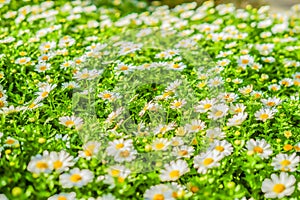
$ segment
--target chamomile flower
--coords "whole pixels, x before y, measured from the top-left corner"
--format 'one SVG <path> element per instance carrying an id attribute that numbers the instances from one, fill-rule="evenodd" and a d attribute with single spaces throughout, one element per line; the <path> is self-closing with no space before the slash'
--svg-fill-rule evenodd
<path id="1" fill-rule="evenodd" d="M 119 153 L 124 151 L 128 149 L 131 149 L 133 147 L 133 143 L 132 139 L 126 140 L 125 141 L 122 137 L 121 139 L 116 139 L 112 141 L 111 140 L 108 144 L 108 147 L 106 149 L 107 154 L 111 156 L 115 156 L 119 154 Z"/>
<path id="2" fill-rule="evenodd" d="M 222 139 L 226 137 L 226 133 L 222 131 L 219 127 L 214 127 L 216 128 L 211 128 L 206 130 L 206 137 L 212 141 L 216 139 L 218 140 Z"/>
<path id="3" fill-rule="evenodd" d="M 272 84 L 268 86 L 268 89 L 271 91 L 275 91 L 273 92 L 278 91 L 281 89 L 281 86 L 277 84 Z"/>
<path id="4" fill-rule="evenodd" d="M 229 109 L 229 107 L 225 104 L 216 104 L 218 105 L 214 105 L 211 109 L 209 113 L 208 118 L 215 120 L 219 119 L 227 115 L 227 113 Z"/>
<path id="5" fill-rule="evenodd" d="M 46 96 L 47 98 L 49 94 L 57 85 L 55 84 L 45 84 L 44 86 L 39 88 L 39 91 L 35 93 L 38 97 L 37 98 L 38 100 L 42 100 L 46 98 Z"/>
<path id="6" fill-rule="evenodd" d="M 162 169 L 160 175 L 160 180 L 163 181 L 174 181 L 178 180 L 181 176 L 190 171 L 190 170 L 186 161 L 182 160 L 175 160 L 177 161 L 172 161 L 168 164 L 166 164 L 165 163 L 163 171 Z"/>
<path id="7" fill-rule="evenodd" d="M 205 122 L 204 122 L 200 120 L 191 120 L 193 121 L 189 124 L 186 124 L 185 126 L 185 130 L 189 131 L 187 132 L 190 133 L 198 132 L 206 128 Z"/>
<path id="8" fill-rule="evenodd" d="M 243 67 L 250 66 L 253 64 L 254 60 L 254 58 L 252 56 L 248 55 L 244 55 L 239 57 L 237 63 L 238 61 L 238 65 Z"/>
<path id="9" fill-rule="evenodd" d="M 80 87 L 79 84 L 74 81 L 69 81 L 71 82 L 62 83 L 62 88 L 65 89 L 70 89 L 79 88 Z"/>
<path id="10" fill-rule="evenodd" d="M 263 159 L 267 159 L 273 152 L 272 148 L 271 148 L 270 144 L 267 143 L 265 139 L 258 140 L 250 139 L 250 140 L 246 142 L 246 146 L 247 150 L 252 152 L 256 154 Z"/>
<path id="11" fill-rule="evenodd" d="M 48 198 L 48 200 L 72 200 L 76 199 L 76 194 L 75 192 L 71 192 L 69 193 L 62 193 L 56 194 Z"/>
<path id="12" fill-rule="evenodd" d="M 164 134 L 169 131 L 174 129 L 176 125 L 175 123 L 170 123 L 166 125 L 162 124 L 160 124 L 155 128 L 153 132 L 154 132 L 155 135 L 160 134 Z"/>
<path id="13" fill-rule="evenodd" d="M 118 93 L 117 93 L 105 90 L 105 91 L 102 92 L 98 94 L 98 97 L 102 98 L 103 100 L 107 100 L 111 102 L 121 97 L 120 96 Z"/>
<path id="14" fill-rule="evenodd" d="M 295 154 L 297 153 L 294 153 L 290 155 L 279 153 L 273 159 L 271 164 L 274 168 L 274 170 L 279 170 L 284 171 L 293 172 L 297 170 L 297 167 L 300 161 L 300 157 Z"/>
<path id="15" fill-rule="evenodd" d="M 215 99 L 210 99 L 206 98 L 206 99 L 200 101 L 198 105 L 196 106 L 195 107 L 195 111 L 197 112 L 204 113 L 210 110 L 211 110 L 211 109 L 217 102 L 217 100 Z"/>
<path id="16" fill-rule="evenodd" d="M 24 65 L 30 62 L 31 60 L 31 58 L 29 57 L 20 57 L 22 58 L 18 58 L 15 62 L 17 64 Z"/>
<path id="17" fill-rule="evenodd" d="M 272 107 L 279 105 L 282 101 L 280 98 L 274 97 L 270 97 L 266 99 L 261 99 L 261 101 L 265 106 Z"/>
<path id="18" fill-rule="evenodd" d="M 240 103 L 233 105 L 230 106 L 230 112 L 235 114 L 242 113 L 245 111 L 246 107 L 244 104 Z"/>
<path id="19" fill-rule="evenodd" d="M 267 178 L 262 182 L 262 186 L 261 189 L 265 194 L 264 193 L 265 198 L 281 198 L 287 196 L 291 196 L 295 189 L 294 183 L 295 185 L 296 181 L 296 180 L 294 176 L 284 172 L 281 172 L 279 176 L 275 174 L 271 174 L 271 179 Z"/>
<path id="20" fill-rule="evenodd" d="M 7 137 L 4 141 L 4 145 L 3 146 L 11 147 L 18 146 L 19 145 L 19 141 L 16 139 L 12 137 Z"/>
<path id="21" fill-rule="evenodd" d="M 74 168 L 68 172 L 60 175 L 59 177 L 59 181 L 62 186 L 62 188 L 81 187 L 82 187 L 93 181 L 94 177 L 94 176 L 93 172 L 87 169 L 80 170 L 79 168 Z"/>
<path id="22" fill-rule="evenodd" d="M 220 166 L 220 165 L 219 161 L 222 159 L 222 155 L 220 155 L 220 153 L 216 151 L 210 151 L 212 152 L 207 152 L 201 153 L 201 154 L 194 157 L 194 166 L 197 170 L 198 173 L 202 174 L 206 174 L 208 170 L 209 169 Z"/>
<path id="23" fill-rule="evenodd" d="M 193 154 L 194 150 L 195 151 L 193 147 L 192 146 L 182 145 L 183 146 L 175 147 L 173 148 L 172 153 L 172 154 L 178 158 L 190 158 Z"/>
<path id="24" fill-rule="evenodd" d="M 144 196 L 145 200 L 175 200 L 175 198 L 173 196 L 173 191 L 169 186 L 162 184 L 158 184 L 160 185 L 155 185 L 150 187 L 150 188 L 145 191 Z"/>
<path id="25" fill-rule="evenodd" d="M 228 119 L 227 126 L 238 126 L 242 124 L 246 119 L 248 115 L 247 113 L 239 113 L 235 115 L 232 118 Z"/>
<path id="26" fill-rule="evenodd" d="M 49 63 L 40 62 L 42 63 L 38 63 L 35 67 L 35 71 L 40 72 L 44 72 L 50 69 L 51 68 L 51 64 Z"/>
<path id="27" fill-rule="evenodd" d="M 259 120 L 265 122 L 269 119 L 272 119 L 277 111 L 274 109 L 264 108 L 259 109 L 261 110 L 256 111 L 254 115 L 256 118 L 256 120 Z"/>
<path id="28" fill-rule="evenodd" d="M 65 151 L 63 150 L 59 152 L 50 152 L 49 156 L 49 160 L 52 165 L 53 165 L 53 169 L 57 171 L 57 172 L 61 172 L 66 171 L 71 167 L 75 165 L 75 161 L 73 156 L 72 156 L 68 153 Z"/>
<path id="29" fill-rule="evenodd" d="M 164 151 L 168 149 L 171 144 L 171 143 L 168 139 L 164 138 L 156 138 L 152 143 L 152 149 L 156 151 Z"/>
<path id="30" fill-rule="evenodd" d="M 94 157 L 99 153 L 101 145 L 99 142 L 95 141 L 88 141 L 88 142 L 84 144 L 82 148 L 83 148 L 83 151 L 79 151 L 79 157 L 82 157 L 87 159 L 88 160 L 92 158 L 93 157 Z"/>
<path id="31" fill-rule="evenodd" d="M 44 150 L 43 155 L 38 154 L 38 155 L 32 157 L 29 163 L 28 162 L 27 170 L 31 172 L 36 174 L 45 173 L 51 173 L 52 169 L 53 171 L 53 166 L 49 158 L 49 152 Z"/>
<path id="32" fill-rule="evenodd" d="M 226 140 L 216 140 L 212 143 L 211 143 L 208 149 L 208 153 L 210 151 L 215 151 L 220 154 L 222 158 L 226 156 L 228 156 L 233 152 L 233 148 L 231 143 L 230 143 Z"/>
<path id="33" fill-rule="evenodd" d="M 178 99 L 180 100 L 174 100 L 174 101 L 170 103 L 170 108 L 173 109 L 179 109 L 183 107 L 187 102 L 183 99 Z"/>
<path id="34" fill-rule="evenodd" d="M 83 124 L 83 119 L 79 117 L 71 116 L 64 116 L 59 118 L 59 123 L 69 128 L 75 127 L 76 129 L 80 128 Z"/>
<path id="35" fill-rule="evenodd" d="M 284 87 L 289 87 L 293 85 L 293 80 L 290 78 L 285 78 L 283 79 L 278 83 Z"/>
<path id="36" fill-rule="evenodd" d="M 186 65 L 184 63 L 180 62 L 181 63 L 170 63 L 168 67 L 170 69 L 178 71 L 181 71 L 186 68 Z"/>
<path id="37" fill-rule="evenodd" d="M 114 160 L 118 162 L 130 162 L 136 158 L 137 152 L 133 147 L 131 148 L 129 148 L 123 149 L 117 152 L 114 157 Z"/>

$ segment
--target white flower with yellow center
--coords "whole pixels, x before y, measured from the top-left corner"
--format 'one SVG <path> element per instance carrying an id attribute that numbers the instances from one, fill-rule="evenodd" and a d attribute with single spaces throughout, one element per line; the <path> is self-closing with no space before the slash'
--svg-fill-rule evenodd
<path id="1" fill-rule="evenodd" d="M 111 156 L 115 156 L 121 152 L 125 150 L 129 149 L 133 147 L 133 143 L 132 139 L 126 140 L 125 141 L 122 137 L 121 139 L 116 139 L 112 141 L 111 140 L 108 144 L 108 147 L 106 149 L 107 154 Z"/>
<path id="2" fill-rule="evenodd" d="M 172 153 L 172 154 L 178 158 L 187 158 L 191 157 L 194 151 L 195 151 L 193 147 L 192 146 L 182 145 L 184 146 L 175 147 L 173 148 Z"/>
<path id="3" fill-rule="evenodd" d="M 246 119 L 248 115 L 247 113 L 239 113 L 235 115 L 232 118 L 228 119 L 227 126 L 238 126 L 242 124 Z"/>
<path id="4" fill-rule="evenodd" d="M 59 152 L 50 152 L 49 157 L 50 163 L 53 165 L 53 169 L 57 171 L 58 172 L 62 172 L 68 170 L 70 166 L 71 167 L 74 166 L 75 162 L 74 157 L 72 156 L 67 152 L 63 150 Z"/>
<path id="5" fill-rule="evenodd" d="M 214 105 L 211 109 L 209 113 L 208 118 L 211 119 L 216 120 L 221 118 L 227 115 L 229 108 L 226 104 L 216 104 L 218 105 Z"/>
<path id="6" fill-rule="evenodd" d="M 43 155 L 41 155 L 39 154 L 31 158 L 31 159 L 27 167 L 27 170 L 31 172 L 36 174 L 45 173 L 51 173 L 53 166 L 49 158 L 49 152 L 44 150 Z"/>
<path id="7" fill-rule="evenodd" d="M 215 151 L 220 154 L 222 158 L 226 156 L 228 156 L 233 152 L 233 148 L 231 143 L 230 143 L 226 140 L 216 140 L 212 143 L 211 143 L 208 149 L 208 151 Z"/>
<path id="8" fill-rule="evenodd" d="M 93 181 L 94 175 L 90 170 L 86 169 L 80 170 L 79 168 L 75 168 L 66 173 L 65 173 L 59 176 L 59 181 L 63 188 L 80 187 L 81 187 L 88 184 L 88 183 Z"/>
<path id="9" fill-rule="evenodd" d="M 204 122 L 200 120 L 191 120 L 193 121 L 189 124 L 186 124 L 185 126 L 185 130 L 186 130 L 190 133 L 198 132 L 206 128 L 205 122 Z"/>
<path id="10" fill-rule="evenodd" d="M 290 155 L 279 153 L 273 159 L 271 164 L 274 168 L 274 170 L 279 170 L 284 171 L 293 172 L 297 170 L 297 167 L 300 161 L 300 157 L 295 154 L 297 153 L 294 153 Z"/>
<path id="11" fill-rule="evenodd" d="M 208 111 L 216 104 L 217 100 L 215 99 L 210 99 L 206 98 L 206 99 L 200 101 L 198 105 L 196 106 L 195 107 L 195 111 L 200 113 L 204 113 Z"/>
<path id="12" fill-rule="evenodd" d="M 182 160 L 178 160 L 176 161 L 171 161 L 171 163 L 165 165 L 163 170 L 161 170 L 160 179 L 162 181 L 174 181 L 178 180 L 181 176 L 190 171 L 190 170 L 186 161 Z"/>
<path id="13" fill-rule="evenodd" d="M 74 192 L 70 192 L 72 193 L 62 193 L 56 194 L 48 198 L 48 200 L 72 200 L 76 199 L 76 193 Z"/>
<path id="14" fill-rule="evenodd" d="M 82 157 L 87 159 L 87 160 L 91 159 L 91 158 L 96 156 L 99 152 L 101 145 L 99 142 L 95 141 L 88 141 L 88 142 L 84 144 L 82 148 L 83 148 L 83 151 L 79 151 L 79 157 Z"/>
<path id="15" fill-rule="evenodd" d="M 173 191 L 170 186 L 164 184 L 160 184 L 158 185 L 152 186 L 148 189 L 145 191 L 144 196 L 145 200 L 175 200 L 175 198 L 173 196 Z"/>
<path id="16" fill-rule="evenodd" d="M 291 196 L 295 189 L 294 183 L 295 185 L 296 180 L 294 176 L 292 175 L 288 175 L 287 173 L 283 172 L 281 172 L 279 176 L 275 174 L 271 174 L 271 179 L 268 178 L 263 181 L 261 189 L 265 194 L 264 193 L 265 198 L 281 198 L 287 196 Z"/>
<path id="17" fill-rule="evenodd" d="M 263 108 L 259 109 L 261 110 L 256 111 L 254 115 L 255 115 L 256 119 L 256 120 L 260 120 L 264 122 L 265 122 L 269 119 L 272 119 L 273 118 L 275 113 L 276 113 L 276 110 L 275 109 Z"/>
<path id="18" fill-rule="evenodd" d="M 83 124 L 83 119 L 79 117 L 71 116 L 64 116 L 59 118 L 59 123 L 69 128 L 75 127 L 76 129 L 80 128 Z"/>
<path id="19" fill-rule="evenodd" d="M 265 139 L 258 140 L 250 139 L 250 140 L 246 142 L 246 146 L 247 150 L 256 154 L 263 159 L 267 159 L 273 152 L 272 148 L 271 148 L 270 144 L 267 143 Z"/>
<path id="20" fill-rule="evenodd" d="M 194 166 L 197 170 L 198 173 L 203 174 L 207 173 L 208 169 L 209 169 L 220 166 L 220 165 L 219 161 L 222 159 L 222 155 L 220 155 L 220 153 L 216 151 L 210 151 L 212 152 L 207 152 L 201 153 L 201 154 L 194 157 Z"/>
<path id="21" fill-rule="evenodd" d="M 167 150 L 171 143 L 168 139 L 164 138 L 158 138 L 154 140 L 152 144 L 152 149 L 158 151 L 162 151 Z"/>

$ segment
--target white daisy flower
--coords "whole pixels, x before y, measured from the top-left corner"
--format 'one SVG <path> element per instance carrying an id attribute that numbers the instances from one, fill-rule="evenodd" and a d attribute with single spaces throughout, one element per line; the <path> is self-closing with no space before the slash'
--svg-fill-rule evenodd
<path id="1" fill-rule="evenodd" d="M 234 115 L 232 118 L 228 119 L 227 126 L 238 126 L 242 124 L 246 119 L 248 115 L 247 113 L 241 113 Z"/>
<path id="2" fill-rule="evenodd" d="M 273 152 L 272 148 L 271 148 L 270 144 L 268 144 L 265 140 L 265 139 L 258 140 L 250 139 L 250 140 L 246 142 L 246 146 L 247 150 L 253 152 L 263 159 L 267 159 Z"/>
<path id="3" fill-rule="evenodd" d="M 186 161 L 182 160 L 177 160 L 175 161 L 171 161 L 171 163 L 167 164 L 164 165 L 164 169 L 162 170 L 161 171 L 160 176 L 160 180 L 163 181 L 175 181 L 179 179 L 180 177 L 181 176 L 190 171 L 190 170 Z"/>
<path id="4" fill-rule="evenodd" d="M 281 172 L 279 176 L 275 174 L 271 174 L 271 179 L 268 178 L 263 181 L 261 189 L 265 194 L 264 193 L 265 198 L 281 198 L 287 196 L 291 196 L 295 189 L 294 183 L 295 185 L 296 180 L 294 176 L 292 175 L 288 175 L 287 173 L 283 172 Z"/>
<path id="5" fill-rule="evenodd" d="M 38 155 L 32 157 L 29 163 L 28 162 L 27 170 L 31 172 L 36 174 L 45 173 L 51 173 L 52 169 L 53 171 L 53 166 L 49 158 L 49 152 L 44 150 L 43 155 L 38 154 Z"/>
<path id="6" fill-rule="evenodd" d="M 297 153 L 294 153 L 290 155 L 279 153 L 272 159 L 272 163 L 271 164 L 274 168 L 274 170 L 279 170 L 284 171 L 293 172 L 297 170 L 297 167 L 300 161 L 300 157 L 295 154 Z"/>
<path id="7" fill-rule="evenodd" d="M 67 171 L 69 168 L 75 165 L 75 161 L 73 156 L 72 156 L 68 153 L 65 151 L 63 150 L 59 152 L 50 152 L 49 157 L 50 163 L 52 163 L 53 167 L 53 169 L 59 172 Z"/>
<path id="8" fill-rule="evenodd" d="M 48 200 L 72 200 L 76 199 L 76 194 L 75 192 L 71 192 L 69 193 L 62 193 L 56 194 L 48 198 Z"/>
<path id="9" fill-rule="evenodd" d="M 256 120 L 260 120 L 264 122 L 265 122 L 269 119 L 272 119 L 277 111 L 273 109 L 265 108 L 261 108 L 260 110 L 256 111 L 254 115 L 255 115 L 256 119 Z"/>
<path id="10" fill-rule="evenodd" d="M 64 116 L 59 118 L 59 123 L 69 128 L 75 127 L 76 129 L 80 128 L 83 124 L 83 119 L 79 117 L 71 116 Z"/>
<path id="11" fill-rule="evenodd" d="M 274 97 L 270 97 L 266 99 L 261 99 L 261 101 L 265 106 L 272 107 L 279 105 L 282 101 L 280 98 Z"/>
<path id="12" fill-rule="evenodd" d="M 190 133 L 198 132 L 206 128 L 205 122 L 204 122 L 200 120 L 192 120 L 191 124 L 186 124 L 185 126 L 185 130 L 189 131 L 187 132 Z"/>
<path id="13" fill-rule="evenodd" d="M 178 109 L 183 107 L 187 102 L 183 99 L 178 99 L 180 100 L 174 100 L 174 101 L 170 103 L 170 108 L 173 109 Z"/>
<path id="14" fill-rule="evenodd" d="M 233 152 L 233 148 L 231 143 L 230 143 L 226 140 L 216 140 L 212 143 L 211 143 L 207 151 L 209 152 L 210 151 L 215 151 L 220 154 L 222 158 L 226 156 L 232 155 L 230 154 Z"/>
<path id="15" fill-rule="evenodd" d="M 211 128 L 206 130 L 206 137 L 210 139 L 211 141 L 216 139 L 220 140 L 218 139 L 222 139 L 226 137 L 226 133 L 224 132 L 222 132 L 221 128 L 217 127 L 213 128 Z"/>
<path id="16" fill-rule="evenodd" d="M 157 151 L 161 151 L 162 149 L 162 151 L 167 150 L 171 143 L 168 139 L 164 138 L 156 138 L 152 143 L 152 149 Z"/>
<path id="17" fill-rule="evenodd" d="M 220 153 L 216 151 L 210 151 L 212 152 L 207 152 L 201 153 L 201 154 L 194 157 L 194 166 L 197 170 L 198 173 L 202 174 L 206 174 L 208 170 L 209 169 L 220 166 L 220 165 L 219 161 L 222 159 L 222 155 L 220 155 Z"/>
<path id="18" fill-rule="evenodd" d="M 84 158 L 86 158 L 88 160 L 92 158 L 93 157 L 94 157 L 99 153 L 101 145 L 99 142 L 95 141 L 88 141 L 88 142 L 84 144 L 82 148 L 83 148 L 83 151 L 79 151 L 79 155 L 77 156 Z"/>
<path id="19" fill-rule="evenodd" d="M 112 141 L 111 140 L 108 144 L 108 147 L 106 149 L 107 154 L 111 156 L 115 156 L 121 152 L 122 151 L 129 149 L 133 147 L 133 141 L 132 139 L 126 140 L 125 141 L 122 137 L 121 139 L 116 139 Z"/>
<path id="20" fill-rule="evenodd" d="M 225 104 L 216 104 L 218 105 L 214 105 L 211 109 L 208 115 L 208 118 L 215 120 L 219 119 L 227 115 L 227 113 L 229 109 L 229 107 Z"/>
<path id="21" fill-rule="evenodd" d="M 182 145 L 183 146 L 175 147 L 173 148 L 172 153 L 172 154 L 178 158 L 190 158 L 193 154 L 194 150 L 195 151 L 193 147 L 192 146 Z"/>
<path id="22" fill-rule="evenodd" d="M 150 187 L 150 188 L 145 191 L 144 196 L 145 200 L 175 200 L 175 198 L 173 196 L 173 191 L 169 186 L 162 184 L 158 184 L 160 185 L 155 185 Z"/>
<path id="23" fill-rule="evenodd" d="M 217 102 L 217 100 L 215 99 L 210 99 L 206 98 L 205 100 L 201 100 L 197 106 L 195 106 L 195 112 L 205 113 L 206 112 L 210 110 Z"/>
<path id="24" fill-rule="evenodd" d="M 80 170 L 79 168 L 74 168 L 67 173 L 61 174 L 59 177 L 59 181 L 62 186 L 62 188 L 80 187 L 84 186 L 93 181 L 94 176 L 93 172 L 87 169 Z"/>

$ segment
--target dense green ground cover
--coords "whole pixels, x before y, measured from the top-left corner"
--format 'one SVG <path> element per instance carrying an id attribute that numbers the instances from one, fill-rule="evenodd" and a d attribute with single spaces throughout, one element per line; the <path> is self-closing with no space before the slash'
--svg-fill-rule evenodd
<path id="1" fill-rule="evenodd" d="M 0 146 L 0 199 L 151 199 L 155 200 L 190 199 L 266 199 L 270 198 L 297 199 L 300 195 L 299 169 L 300 133 L 299 89 L 300 83 L 300 41 L 300 5 L 291 8 L 291 16 L 269 13 L 268 7 L 239 9 L 230 4 L 216 6 L 208 1 L 198 8 L 194 3 L 180 5 L 171 10 L 167 6 L 151 7 L 140 1 L 110 1 L 104 4 L 100 1 L 15 1 L 5 0 L 0 2 Z"/>

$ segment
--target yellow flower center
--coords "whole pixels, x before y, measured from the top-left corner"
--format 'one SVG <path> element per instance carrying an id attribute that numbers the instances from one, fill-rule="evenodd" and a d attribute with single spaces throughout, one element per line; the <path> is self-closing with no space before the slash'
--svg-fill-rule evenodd
<path id="1" fill-rule="evenodd" d="M 260 115 L 260 118 L 264 120 L 269 118 L 269 115 L 265 113 L 264 113 Z"/>
<path id="2" fill-rule="evenodd" d="M 253 149 L 254 152 L 257 153 L 263 153 L 263 149 L 261 147 L 257 146 L 256 145 Z"/>
<path id="3" fill-rule="evenodd" d="M 215 114 L 215 116 L 219 117 L 222 116 L 223 112 L 221 111 L 217 111 Z"/>
<path id="4" fill-rule="evenodd" d="M 280 162 L 281 165 L 285 167 L 291 164 L 292 163 L 288 160 L 284 160 Z"/>
<path id="5" fill-rule="evenodd" d="M 74 125 L 74 121 L 71 120 L 67 120 L 65 123 L 66 126 L 70 126 Z"/>
<path id="6" fill-rule="evenodd" d="M 156 194 L 154 195 L 152 200 L 164 200 L 165 199 L 163 194 Z"/>
<path id="7" fill-rule="evenodd" d="M 5 143 L 9 145 L 14 144 L 15 140 L 11 139 L 7 139 Z"/>
<path id="8" fill-rule="evenodd" d="M 18 61 L 22 64 L 26 62 L 26 60 L 27 59 L 23 58 Z"/>
<path id="9" fill-rule="evenodd" d="M 107 93 L 102 96 L 105 98 L 111 98 L 112 95 L 108 93 Z"/>
<path id="10" fill-rule="evenodd" d="M 275 104 L 275 102 L 268 102 L 267 105 L 270 106 L 274 106 Z"/>
<path id="11" fill-rule="evenodd" d="M 121 67 L 120 69 L 124 71 L 129 69 L 128 66 L 124 66 L 126 65 L 122 66 Z"/>
<path id="12" fill-rule="evenodd" d="M 114 176 L 118 176 L 120 174 L 120 170 L 114 169 L 111 170 L 111 175 Z"/>
<path id="13" fill-rule="evenodd" d="M 242 64 L 248 64 L 249 62 L 250 61 L 246 59 L 242 59 Z"/>
<path id="14" fill-rule="evenodd" d="M 182 102 L 178 101 L 173 104 L 175 107 L 180 107 L 182 104 Z"/>
<path id="15" fill-rule="evenodd" d="M 179 178 L 180 174 L 179 170 L 172 170 L 169 174 L 170 178 L 174 179 L 175 178 Z"/>
<path id="16" fill-rule="evenodd" d="M 205 158 L 207 159 L 204 159 L 203 163 L 206 167 L 207 166 L 214 162 L 214 159 L 210 158 Z"/>
<path id="17" fill-rule="evenodd" d="M 128 157 L 130 154 L 131 153 L 127 150 L 123 151 L 119 154 L 123 157 Z"/>
<path id="18" fill-rule="evenodd" d="M 60 196 L 56 199 L 59 200 L 66 200 L 68 199 L 64 196 Z"/>
<path id="19" fill-rule="evenodd" d="M 81 179 L 82 181 L 82 178 L 80 174 L 74 174 L 70 176 L 70 180 L 71 182 L 75 182 L 75 183 L 80 181 Z"/>
<path id="20" fill-rule="evenodd" d="M 50 58 L 46 55 L 44 55 L 41 59 L 45 61 L 49 59 Z"/>
<path id="21" fill-rule="evenodd" d="M 89 77 L 89 74 L 87 73 L 85 73 L 80 76 L 82 77 L 80 78 L 85 79 Z"/>
<path id="22" fill-rule="evenodd" d="M 117 148 L 115 149 L 120 149 L 124 147 L 124 144 L 122 143 L 117 144 L 115 147 Z"/>
<path id="23" fill-rule="evenodd" d="M 54 169 L 58 169 L 62 167 L 63 165 L 63 163 L 59 160 L 58 160 L 54 162 L 53 165 Z"/>
<path id="24" fill-rule="evenodd" d="M 172 67 L 176 69 L 180 68 L 179 64 L 174 64 Z"/>
<path id="25" fill-rule="evenodd" d="M 180 152 L 179 150 L 179 155 L 184 156 L 188 154 L 188 151 L 186 150 L 181 150 Z"/>
<path id="26" fill-rule="evenodd" d="M 41 98 L 42 97 L 44 98 L 48 96 L 49 92 L 45 91 L 41 94 Z"/>
<path id="27" fill-rule="evenodd" d="M 158 143 L 155 145 L 156 149 L 160 150 L 164 148 L 165 145 L 162 143 Z"/>
<path id="28" fill-rule="evenodd" d="M 45 66 L 41 66 L 40 69 L 42 71 L 44 71 L 48 68 Z"/>
<path id="29" fill-rule="evenodd" d="M 1 99 L 0 101 L 0 108 L 3 107 L 4 107 L 4 103 Z"/>
<path id="30" fill-rule="evenodd" d="M 224 147 L 220 146 L 216 146 L 215 149 L 216 150 L 220 152 L 223 152 L 224 151 Z"/>
<path id="31" fill-rule="evenodd" d="M 42 161 L 38 161 L 36 164 L 36 167 L 39 169 L 47 169 L 48 168 L 48 164 L 46 162 Z"/>
<path id="32" fill-rule="evenodd" d="M 285 186 L 284 185 L 279 183 L 280 184 L 275 184 L 273 188 L 273 191 L 278 194 L 283 192 L 285 190 Z"/>

